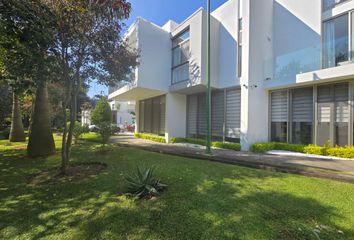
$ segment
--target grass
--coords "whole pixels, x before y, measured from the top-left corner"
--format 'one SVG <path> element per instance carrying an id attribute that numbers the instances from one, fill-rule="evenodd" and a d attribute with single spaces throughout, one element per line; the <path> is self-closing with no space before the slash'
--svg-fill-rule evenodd
<path id="1" fill-rule="evenodd" d="M 73 162 L 103 162 L 108 166 L 104 173 L 96 177 L 79 183 L 53 184 L 32 186 L 27 183 L 31 175 L 60 166 L 59 154 L 47 158 L 29 159 L 24 156 L 25 143 L 8 146 L 6 141 L 0 141 L 0 228 L 0 239 L 165 239 L 317 239 L 316 234 L 322 239 L 354 239 L 354 185 L 327 180 L 246 168 L 143 151 L 134 149 L 111 146 L 111 153 L 104 155 L 95 154 L 98 144 L 91 141 L 74 146 L 72 158 Z M 124 175 L 135 171 L 136 165 L 156 166 L 156 175 L 170 187 L 156 200 L 135 201 L 119 193 L 125 192 Z M 55 137 L 58 144 L 60 137 Z"/>

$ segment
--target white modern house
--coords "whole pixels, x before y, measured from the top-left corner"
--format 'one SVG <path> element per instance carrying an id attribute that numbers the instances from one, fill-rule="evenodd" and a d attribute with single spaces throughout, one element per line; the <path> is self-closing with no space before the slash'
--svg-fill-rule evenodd
<path id="1" fill-rule="evenodd" d="M 240 141 L 243 150 L 248 150 L 251 144 L 258 142 L 275 141 L 294 143 L 311 143 L 322 145 L 328 142 L 332 145 L 353 145 L 354 99 L 354 0 L 229 0 L 212 13 L 211 26 L 211 69 L 212 101 L 212 138 L 226 141 Z M 207 14 L 203 9 L 199 9 L 180 24 L 170 20 L 162 27 L 139 17 L 125 35 L 132 46 L 140 50 L 140 65 L 136 68 L 131 82 L 111 92 L 108 99 L 119 101 L 136 101 L 136 131 L 161 135 L 165 136 L 167 141 L 172 137 L 204 137 L 206 130 L 205 82 L 206 68 L 206 46 Z"/>
<path id="2" fill-rule="evenodd" d="M 136 102 L 132 101 L 121 102 L 113 100 L 109 102 L 112 112 L 112 123 L 117 125 L 118 127 L 123 128 L 127 126 L 127 125 L 131 125 L 135 124 L 135 103 Z"/>

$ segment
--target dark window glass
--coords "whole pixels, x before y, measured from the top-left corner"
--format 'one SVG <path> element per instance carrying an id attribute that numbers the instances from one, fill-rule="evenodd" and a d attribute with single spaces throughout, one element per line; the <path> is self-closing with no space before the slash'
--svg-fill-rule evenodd
<path id="1" fill-rule="evenodd" d="M 271 125 L 271 141 L 278 142 L 287 142 L 287 122 L 272 122 Z"/>

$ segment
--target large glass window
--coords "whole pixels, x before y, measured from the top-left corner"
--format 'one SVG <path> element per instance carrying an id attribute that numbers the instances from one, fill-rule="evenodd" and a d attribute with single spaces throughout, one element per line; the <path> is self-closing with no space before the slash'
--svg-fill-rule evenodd
<path id="1" fill-rule="evenodd" d="M 325 11 L 330 9 L 341 3 L 348 1 L 349 0 L 323 0 L 323 10 Z"/>
<path id="2" fill-rule="evenodd" d="M 189 39 L 190 35 L 189 30 L 187 30 L 182 33 L 174 38 L 172 41 L 172 84 L 175 84 L 182 81 L 186 81 L 189 80 L 189 69 L 190 47 L 190 43 Z"/>
<path id="3" fill-rule="evenodd" d="M 349 111 L 348 102 L 349 98 L 348 87 L 348 82 L 343 84 L 339 84 L 319 86 L 317 93 L 318 97 L 317 102 L 318 115 L 317 126 L 317 144 L 321 146 L 328 143 L 332 146 L 338 145 L 343 146 L 348 145 L 348 131 Z"/>
<path id="4" fill-rule="evenodd" d="M 243 24 L 243 20 L 241 17 L 238 22 L 238 29 L 239 27 L 238 36 L 238 77 L 241 77 L 242 73 L 242 40 Z"/>
<path id="5" fill-rule="evenodd" d="M 288 124 L 288 95 L 286 90 L 284 91 L 276 91 L 271 93 L 271 141 L 280 142 L 287 142 L 287 138 L 288 136 L 287 132 Z"/>
<path id="6" fill-rule="evenodd" d="M 323 53 L 324 58 L 323 59 L 323 67 L 326 68 L 338 66 L 343 64 L 349 60 L 349 33 L 348 18 L 348 14 L 346 14 L 331 20 L 324 22 L 324 26 L 323 28 L 324 32 Z"/>
<path id="7" fill-rule="evenodd" d="M 165 101 L 165 96 L 161 96 L 159 97 L 153 98 L 140 101 L 139 118 L 139 132 L 154 133 L 152 134 L 160 135 L 164 135 L 165 133 L 165 115 L 166 117 L 165 110 L 165 105 L 166 99 Z"/>
<path id="8" fill-rule="evenodd" d="M 351 29 L 350 27 L 351 35 L 351 60 L 354 61 L 354 10 L 353 13 L 352 11 L 350 15 L 351 17 Z"/>

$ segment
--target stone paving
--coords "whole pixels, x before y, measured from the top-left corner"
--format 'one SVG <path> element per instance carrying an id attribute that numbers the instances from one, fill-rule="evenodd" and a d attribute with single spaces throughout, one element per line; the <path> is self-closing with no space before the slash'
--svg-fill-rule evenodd
<path id="1" fill-rule="evenodd" d="M 204 148 L 200 146 L 191 144 L 166 144 L 153 142 L 148 140 L 138 139 L 131 135 L 119 135 L 111 138 L 111 142 L 127 147 L 132 147 L 150 151 L 187 157 L 201 159 L 245 166 L 259 168 L 268 169 L 276 171 L 300 174 L 310 176 L 332 179 L 354 183 L 354 160 L 331 160 L 305 157 L 291 156 L 281 156 L 266 154 L 257 154 L 249 152 L 239 152 L 223 149 L 212 149 L 212 155 L 205 154 Z"/>

